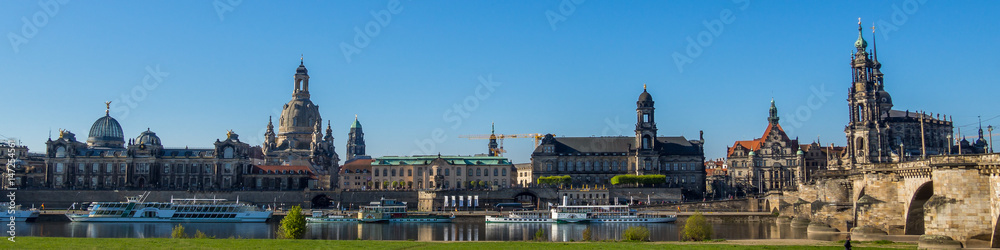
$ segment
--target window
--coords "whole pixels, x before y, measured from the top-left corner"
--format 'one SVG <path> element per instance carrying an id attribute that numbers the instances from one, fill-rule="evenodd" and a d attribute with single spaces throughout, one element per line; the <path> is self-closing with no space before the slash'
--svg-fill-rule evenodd
<path id="1" fill-rule="evenodd" d="M 507 169 L 505 168 L 500 172 L 502 172 L 502 176 L 507 176 Z"/>
<path id="2" fill-rule="evenodd" d="M 396 169 L 392 169 L 391 172 L 391 176 L 396 176 Z"/>
<path id="3" fill-rule="evenodd" d="M 461 168 L 456 168 L 456 176 L 461 176 Z M 457 185 L 460 186 L 460 184 Z"/>
<path id="4" fill-rule="evenodd" d="M 379 174 L 380 170 L 379 172 L 377 169 L 374 171 L 374 176 L 381 176 Z"/>
<path id="5" fill-rule="evenodd" d="M 120 163 L 122 164 L 119 164 L 120 173 L 125 174 L 127 171 L 127 165 L 124 163 Z"/>
<path id="6" fill-rule="evenodd" d="M 484 169 L 484 173 L 483 176 L 489 176 L 489 169 Z"/>
<path id="7" fill-rule="evenodd" d="M 92 169 L 91 169 L 93 173 L 98 173 L 99 171 L 99 165 L 98 163 L 94 163 L 92 166 Z M 96 186 L 96 181 L 91 182 L 94 183 Z"/>
<path id="8" fill-rule="evenodd" d="M 564 171 L 565 169 L 565 162 L 560 160 L 558 163 L 558 171 Z"/>
<path id="9" fill-rule="evenodd" d="M 55 157 L 60 158 L 66 157 L 66 151 L 65 147 L 60 146 L 56 148 L 56 152 Z"/>
<path id="10" fill-rule="evenodd" d="M 232 164 L 230 163 L 226 163 L 224 166 L 224 173 L 228 174 L 232 173 Z"/>
<path id="11" fill-rule="evenodd" d="M 64 170 L 64 164 L 62 163 L 57 163 L 55 164 L 56 168 L 55 169 L 56 173 L 62 173 Z"/>
<path id="12" fill-rule="evenodd" d="M 497 168 L 493 169 L 493 176 L 499 176 L 498 171 L 500 169 L 495 169 Z"/>
<path id="13" fill-rule="evenodd" d="M 213 172 L 212 170 L 212 166 L 208 164 L 205 164 L 205 173 L 211 174 Z"/>
<path id="14" fill-rule="evenodd" d="M 476 171 L 476 176 L 481 176 L 481 169 L 477 168 Z"/>
<path id="15" fill-rule="evenodd" d="M 382 174 L 384 176 L 388 176 L 388 169 L 383 169 Z"/>
<path id="16" fill-rule="evenodd" d="M 612 166 L 611 170 L 614 171 L 618 171 L 618 162 L 616 161 L 612 161 L 611 166 Z"/>
<path id="17" fill-rule="evenodd" d="M 412 169 L 407 169 L 407 176 L 412 176 Z"/>
<path id="18" fill-rule="evenodd" d="M 224 150 L 224 158 L 230 159 L 233 158 L 234 151 L 232 147 L 226 147 Z"/>
<path id="19" fill-rule="evenodd" d="M 446 176 L 450 176 L 450 169 L 445 168 L 447 169 L 444 170 L 444 175 Z M 445 185 L 447 186 L 447 181 Z"/>
<path id="20" fill-rule="evenodd" d="M 550 162 L 546 163 L 546 171 L 552 171 L 552 164 L 553 163 Z"/>
<path id="21" fill-rule="evenodd" d="M 162 172 L 167 173 L 171 172 L 170 171 L 170 169 L 169 165 L 167 165 L 165 164 L 163 169 L 165 170 Z"/>

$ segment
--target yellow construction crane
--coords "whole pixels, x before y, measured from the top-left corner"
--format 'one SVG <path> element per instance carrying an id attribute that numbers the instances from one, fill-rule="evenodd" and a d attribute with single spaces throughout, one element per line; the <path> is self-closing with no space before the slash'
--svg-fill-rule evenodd
<path id="1" fill-rule="evenodd" d="M 472 140 L 479 140 L 483 139 L 496 140 L 499 144 L 497 148 L 490 148 L 491 154 L 497 156 L 502 156 L 502 153 L 506 152 L 503 147 L 503 140 L 509 138 L 533 138 L 535 147 L 539 145 L 540 140 L 545 137 L 545 134 L 540 133 L 522 134 L 497 134 L 493 133 L 491 134 L 467 135 L 460 135 L 459 138 L 466 138 Z"/>

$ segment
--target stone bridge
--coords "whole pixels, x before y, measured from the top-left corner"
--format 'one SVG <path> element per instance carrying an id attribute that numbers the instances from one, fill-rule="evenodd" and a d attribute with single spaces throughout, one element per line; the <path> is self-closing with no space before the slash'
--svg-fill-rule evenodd
<path id="1" fill-rule="evenodd" d="M 853 225 L 851 232 L 855 238 L 876 238 L 880 235 L 921 235 L 920 244 L 949 246 L 968 245 L 970 241 L 987 242 L 986 246 L 1000 248 L 1000 154 L 970 155 L 931 156 L 926 159 L 901 163 L 879 164 L 866 164 L 847 171 L 828 171 L 819 175 L 815 182 L 799 185 L 797 190 L 771 193 L 766 197 L 766 208 L 799 221 L 809 220 L 809 231 L 830 227 L 843 232 Z"/>

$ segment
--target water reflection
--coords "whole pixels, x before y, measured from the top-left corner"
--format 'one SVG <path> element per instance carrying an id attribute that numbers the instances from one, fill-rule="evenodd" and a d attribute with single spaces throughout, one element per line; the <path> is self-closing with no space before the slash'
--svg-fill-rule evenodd
<path id="1" fill-rule="evenodd" d="M 580 224 L 508 223 L 457 222 L 455 223 L 430 223 L 426 224 L 410 223 L 375 224 L 355 223 L 309 223 L 307 227 L 305 238 L 314 239 L 349 240 L 361 239 L 368 240 L 407 240 L 432 241 L 514 241 L 531 240 L 540 229 L 543 233 L 543 237 L 551 241 L 579 241 L 583 239 L 583 231 L 590 227 L 593 240 L 620 240 L 623 232 L 630 226 L 646 226 L 649 230 L 652 241 L 677 241 L 680 237 L 680 225 L 668 223 L 632 224 L 606 223 Z M 87 223 L 53 222 L 27 223 L 17 223 L 17 235 L 22 236 L 111 238 L 168 238 L 175 223 Z M 839 240 L 844 238 L 844 234 L 807 234 L 806 229 L 769 221 L 765 222 L 718 222 L 713 224 L 715 238 L 734 239 L 802 239 Z M 180 223 L 191 236 L 197 231 L 219 238 L 273 238 L 278 226 L 277 222 L 269 223 Z"/>

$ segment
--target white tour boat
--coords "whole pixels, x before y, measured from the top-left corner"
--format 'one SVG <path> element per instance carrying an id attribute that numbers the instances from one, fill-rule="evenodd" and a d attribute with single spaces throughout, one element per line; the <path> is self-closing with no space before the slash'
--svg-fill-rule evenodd
<path id="1" fill-rule="evenodd" d="M 553 223 L 558 222 L 554 219 L 552 219 L 550 212 L 546 211 L 509 211 L 505 215 L 495 216 L 485 216 L 485 223 Z"/>
<path id="2" fill-rule="evenodd" d="M 580 223 L 584 222 L 599 223 L 664 223 L 676 221 L 676 215 L 667 215 L 663 216 L 647 214 L 638 214 L 636 210 L 630 209 L 628 205 L 567 205 L 567 198 L 563 196 L 563 205 L 552 209 L 552 218 L 561 223 Z"/>
<path id="3" fill-rule="evenodd" d="M 13 217 L 13 221 L 18 222 L 23 222 L 31 220 L 35 220 L 39 215 L 39 210 L 33 208 L 28 210 L 22 210 L 20 205 L 15 203 L 15 204 L 12 208 L 9 202 L 2 202 L 0 205 L 0 221 L 6 222 L 10 222 Z"/>
<path id="4" fill-rule="evenodd" d="M 376 202 L 372 202 L 367 206 L 361 206 L 357 219 L 362 222 L 373 223 L 382 222 L 405 223 L 450 223 L 454 217 L 454 213 L 450 216 L 435 215 L 427 213 L 417 213 L 407 212 L 406 203 L 388 199 L 383 199 Z"/>
<path id="5" fill-rule="evenodd" d="M 162 202 L 145 202 L 143 197 L 148 197 L 148 194 L 132 197 L 126 197 L 126 202 L 93 202 L 88 208 L 89 214 L 69 214 L 65 215 L 73 222 L 264 222 L 272 216 L 272 211 L 266 211 L 252 205 L 236 202 L 228 202 L 224 199 L 171 199 L 170 203 Z"/>
<path id="6" fill-rule="evenodd" d="M 358 222 L 357 218 L 349 216 L 332 214 L 327 215 L 326 216 L 322 210 L 312 210 L 312 216 L 306 218 L 308 223 L 327 223 L 350 222 Z"/>

